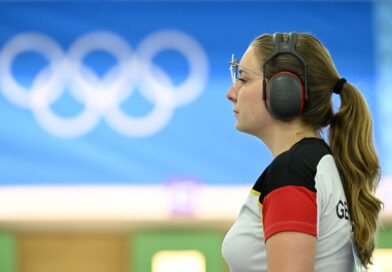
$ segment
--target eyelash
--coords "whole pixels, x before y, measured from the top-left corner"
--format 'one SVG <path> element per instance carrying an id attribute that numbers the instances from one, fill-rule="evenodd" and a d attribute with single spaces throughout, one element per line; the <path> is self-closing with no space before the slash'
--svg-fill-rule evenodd
<path id="1" fill-rule="evenodd" d="M 244 82 L 248 81 L 243 78 L 238 78 L 236 79 L 242 83 L 246 83 Z"/>

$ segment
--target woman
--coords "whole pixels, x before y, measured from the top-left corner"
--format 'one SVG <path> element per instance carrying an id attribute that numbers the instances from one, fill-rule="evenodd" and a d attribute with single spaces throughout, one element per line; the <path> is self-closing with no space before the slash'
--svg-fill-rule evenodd
<path id="1" fill-rule="evenodd" d="M 313 36 L 304 33 L 261 35 L 252 42 L 239 63 L 233 58 L 231 65 L 233 84 L 226 96 L 232 102 L 238 130 L 258 137 L 268 147 L 274 158 L 255 183 L 236 221 L 225 237 L 222 247 L 222 253 L 232 272 L 265 271 L 273 272 L 296 271 L 346 271 L 361 270 L 370 264 L 375 244 L 374 239 L 382 202 L 373 195 L 379 181 L 380 173 L 379 162 L 373 145 L 371 116 L 363 97 L 357 89 L 343 78 L 340 78 L 327 49 Z M 334 114 L 332 103 L 332 94 L 339 95 L 341 100 L 340 109 Z M 328 127 L 329 146 L 322 138 L 322 129 Z"/>

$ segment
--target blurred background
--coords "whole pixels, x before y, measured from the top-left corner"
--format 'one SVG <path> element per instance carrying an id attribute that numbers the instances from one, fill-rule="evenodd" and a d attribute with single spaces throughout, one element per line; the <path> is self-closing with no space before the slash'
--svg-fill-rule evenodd
<path id="1" fill-rule="evenodd" d="M 331 0 L 295 1 L 186 0 L 116 1 L 74 0 L 12 1 L 0 0 L 0 272 L 107 272 L 213 272 L 228 271 L 220 252 L 222 239 L 236 217 L 252 185 L 272 158 L 265 146 L 256 139 L 235 130 L 231 104 L 224 97 L 231 83 L 228 66 L 232 53 L 240 58 L 251 41 L 262 33 L 299 31 L 311 33 L 320 39 L 329 50 L 341 75 L 360 89 L 367 100 L 374 119 L 374 135 L 382 166 L 382 180 L 377 194 L 385 203 L 372 271 L 392 271 L 392 107 L 389 101 L 392 96 L 392 1 L 355 1 Z"/>

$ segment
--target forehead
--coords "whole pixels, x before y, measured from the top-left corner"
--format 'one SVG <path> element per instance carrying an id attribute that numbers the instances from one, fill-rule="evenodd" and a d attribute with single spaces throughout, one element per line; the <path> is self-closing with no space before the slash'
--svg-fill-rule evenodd
<path id="1" fill-rule="evenodd" d="M 261 65 L 260 65 L 254 49 L 251 47 L 249 47 L 244 54 L 240 62 L 240 66 L 251 69 L 255 71 L 260 71 L 261 73 Z"/>

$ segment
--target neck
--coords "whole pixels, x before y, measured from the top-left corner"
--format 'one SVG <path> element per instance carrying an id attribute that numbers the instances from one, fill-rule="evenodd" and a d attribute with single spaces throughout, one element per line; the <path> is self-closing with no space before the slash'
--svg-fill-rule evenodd
<path id="1" fill-rule="evenodd" d="M 273 129 L 268 135 L 264 135 L 264 137 L 259 137 L 266 145 L 270 151 L 273 157 L 275 157 L 284 152 L 290 149 L 294 144 L 298 142 L 304 138 L 312 137 L 316 138 L 320 138 L 320 135 L 315 131 L 309 128 L 298 126 L 288 125 L 284 125 L 280 127 Z"/>

